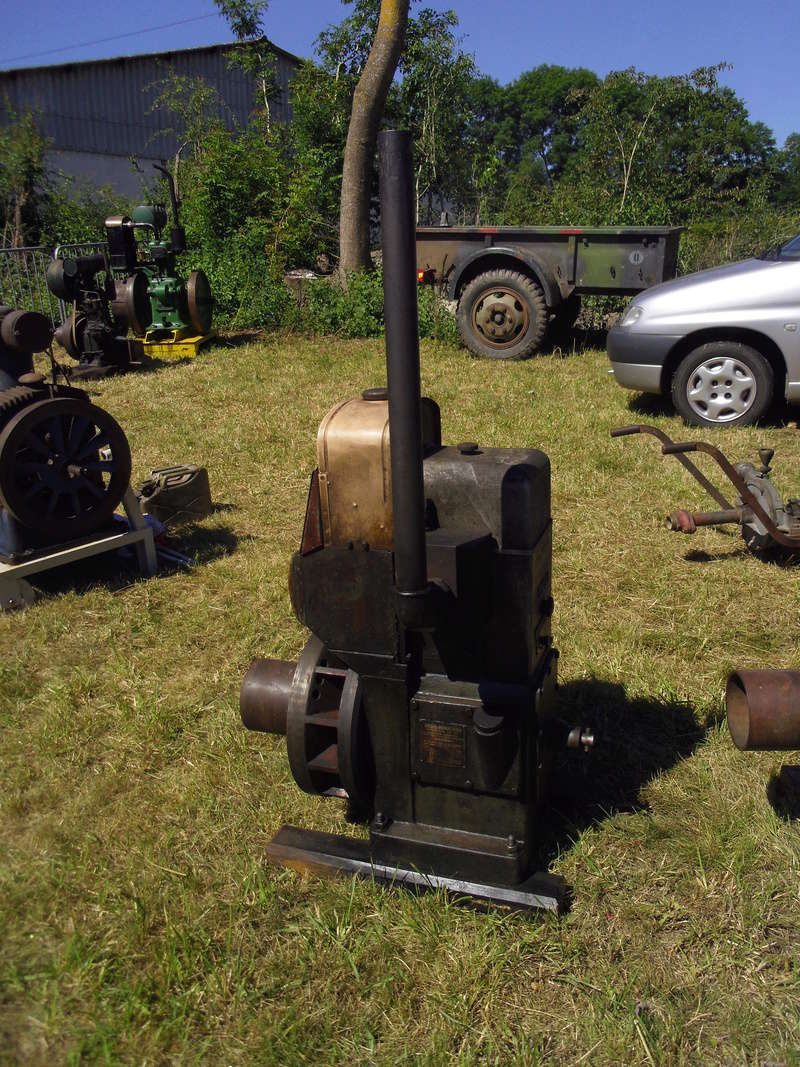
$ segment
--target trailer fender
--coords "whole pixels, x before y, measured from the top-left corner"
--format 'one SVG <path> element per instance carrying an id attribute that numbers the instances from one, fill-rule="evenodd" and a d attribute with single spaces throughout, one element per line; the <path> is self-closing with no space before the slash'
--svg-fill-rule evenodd
<path id="1" fill-rule="evenodd" d="M 449 300 L 455 300 L 466 282 L 483 272 L 504 267 L 514 268 L 515 263 L 533 276 L 542 288 L 548 308 L 552 310 L 559 306 L 563 299 L 561 291 L 552 273 L 540 259 L 529 252 L 509 246 L 494 246 L 477 249 L 457 262 L 449 280 L 448 289 Z M 483 269 L 476 269 L 479 265 Z"/>

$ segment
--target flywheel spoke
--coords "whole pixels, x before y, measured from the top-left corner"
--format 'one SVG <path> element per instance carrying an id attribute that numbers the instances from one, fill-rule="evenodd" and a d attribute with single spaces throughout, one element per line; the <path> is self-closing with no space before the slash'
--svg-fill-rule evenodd
<path id="1" fill-rule="evenodd" d="M 30 449 L 47 458 L 51 457 L 51 451 L 46 444 L 37 437 L 31 431 L 23 436 L 23 443 Z"/>
<path id="2" fill-rule="evenodd" d="M 93 452 L 99 452 L 99 450 L 110 445 L 109 437 L 104 432 L 98 432 L 82 449 L 74 458 L 76 462 L 81 460 L 89 455 Z"/>
<path id="3" fill-rule="evenodd" d="M 74 480 L 76 484 L 87 490 L 98 499 L 102 498 L 104 495 L 104 490 L 96 484 L 82 476 Z"/>

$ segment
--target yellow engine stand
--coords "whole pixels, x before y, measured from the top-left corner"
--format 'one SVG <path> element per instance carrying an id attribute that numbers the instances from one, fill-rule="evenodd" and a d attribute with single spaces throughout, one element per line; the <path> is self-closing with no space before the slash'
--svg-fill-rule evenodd
<path id="1" fill-rule="evenodd" d="M 192 335 L 183 328 L 169 331 L 148 331 L 142 344 L 142 349 L 145 355 L 152 357 L 158 357 L 168 359 L 177 359 L 196 356 L 202 346 L 217 335 L 217 331 L 213 329 L 204 335 Z"/>

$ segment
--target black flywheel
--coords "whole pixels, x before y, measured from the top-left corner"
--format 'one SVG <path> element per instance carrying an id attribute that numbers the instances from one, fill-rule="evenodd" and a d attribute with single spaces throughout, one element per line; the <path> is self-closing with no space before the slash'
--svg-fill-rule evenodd
<path id="1" fill-rule="evenodd" d="M 50 537 L 67 541 L 94 531 L 109 519 L 120 502 L 129 483 L 131 471 L 131 452 L 124 432 L 110 414 L 85 400 L 58 397 L 41 400 L 22 409 L 7 424 L 0 435 L 0 502 L 22 526 L 45 533 Z"/>
<path id="2" fill-rule="evenodd" d="M 78 314 L 74 307 L 72 314 L 56 330 L 54 335 L 55 339 L 73 359 L 79 361 L 82 355 L 87 324 L 86 315 Z"/>
<path id="3" fill-rule="evenodd" d="M 213 312 L 213 298 L 208 278 L 202 270 L 194 270 L 189 276 L 186 287 L 187 301 L 189 316 L 192 325 L 200 335 L 207 334 L 211 327 Z"/>

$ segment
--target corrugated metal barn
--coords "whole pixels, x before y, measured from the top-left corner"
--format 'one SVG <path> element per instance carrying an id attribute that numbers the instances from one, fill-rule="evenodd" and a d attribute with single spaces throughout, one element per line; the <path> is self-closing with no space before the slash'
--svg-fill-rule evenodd
<path id="1" fill-rule="evenodd" d="M 0 71 L 0 102 L 17 112 L 33 110 L 52 146 L 47 159 L 52 168 L 99 185 L 109 184 L 122 194 L 136 196 L 141 186 L 129 159 L 136 157 L 147 172 L 149 163 L 175 154 L 181 142 L 171 130 L 177 118 L 160 110 L 152 111 L 152 103 L 170 70 L 180 76 L 201 77 L 217 91 L 221 102 L 221 116 L 228 126 L 245 123 L 254 101 L 257 86 L 254 77 L 229 64 L 230 44 L 41 67 Z M 274 46 L 278 92 L 270 99 L 270 114 L 278 121 L 287 121 L 291 114 L 289 83 L 301 60 Z M 5 118 L 5 108 L 0 111 L 0 122 Z"/>

